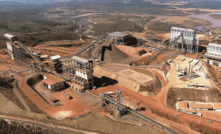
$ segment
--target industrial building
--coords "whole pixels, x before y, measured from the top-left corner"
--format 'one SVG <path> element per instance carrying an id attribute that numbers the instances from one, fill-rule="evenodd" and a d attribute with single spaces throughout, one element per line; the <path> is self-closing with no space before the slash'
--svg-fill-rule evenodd
<path id="1" fill-rule="evenodd" d="M 17 37 L 13 35 L 9 34 L 4 34 L 4 37 L 10 40 L 9 42 L 6 42 L 8 53 L 9 57 L 14 60 L 17 61 L 23 61 L 25 60 L 27 56 L 24 50 L 17 41 Z"/>
<path id="2" fill-rule="evenodd" d="M 176 38 L 182 34 L 184 35 L 175 42 L 177 43 L 173 43 L 172 48 L 172 50 L 181 50 L 182 52 L 186 52 L 191 54 L 194 53 L 198 53 L 199 47 L 199 41 L 196 41 L 195 37 L 196 33 L 194 29 L 184 28 L 176 27 L 172 27 L 171 30 L 171 42 L 175 40 Z"/>
<path id="3" fill-rule="evenodd" d="M 61 60 L 60 62 L 61 56 L 59 55 L 55 55 L 50 57 L 51 61 L 52 69 L 57 72 L 59 72 L 57 73 L 61 72 L 62 64 Z"/>
<path id="4" fill-rule="evenodd" d="M 112 40 L 114 44 L 122 44 L 127 42 L 127 40 L 130 36 L 130 34 L 129 33 L 121 32 L 117 32 L 119 31 L 111 33 L 109 35 L 111 42 Z"/>
<path id="5" fill-rule="evenodd" d="M 59 91 L 65 88 L 65 81 L 62 79 L 57 77 L 50 74 L 44 76 L 43 85 L 44 89 L 52 90 L 50 91 L 53 92 Z"/>
<path id="6" fill-rule="evenodd" d="M 87 89 L 92 89 L 94 84 L 93 81 L 93 61 L 76 56 L 73 56 L 71 59 L 72 66 L 73 70 L 73 77 L 72 81 L 75 82 L 71 85 L 75 90 L 82 91 L 83 91 Z"/>

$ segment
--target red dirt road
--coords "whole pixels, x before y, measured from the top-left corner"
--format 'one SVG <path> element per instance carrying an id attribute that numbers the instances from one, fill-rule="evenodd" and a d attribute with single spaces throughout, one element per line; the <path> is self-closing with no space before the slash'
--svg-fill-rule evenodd
<path id="1" fill-rule="evenodd" d="M 123 96 L 127 96 L 128 97 L 132 100 L 137 101 L 141 103 L 140 105 L 144 106 L 147 108 L 144 113 L 145 115 L 153 117 L 155 119 L 165 125 L 168 126 L 168 125 L 173 128 L 178 128 L 182 131 L 188 133 L 199 133 L 189 128 L 189 123 L 194 123 L 198 124 L 200 118 L 198 116 L 194 115 L 187 114 L 179 111 L 177 111 L 166 106 L 167 98 L 167 94 L 170 88 L 171 83 L 166 84 L 166 82 L 162 74 L 156 70 L 155 69 L 151 69 L 158 77 L 160 80 L 162 84 L 162 88 L 160 93 L 153 97 L 147 97 L 143 96 L 117 84 L 112 86 L 104 87 L 98 89 L 93 92 L 98 93 L 104 93 L 110 91 L 114 91 L 120 87 L 123 91 Z M 209 127 L 213 129 L 221 130 L 220 125 L 221 127 L 221 122 L 213 121 L 213 123 L 209 123 L 207 118 L 201 118 L 201 125 L 203 125 Z M 180 123 L 176 123 L 165 118 L 157 116 L 156 114 L 152 113 L 151 114 L 151 109 L 161 112 L 175 118 L 177 118 Z"/>
<path id="2" fill-rule="evenodd" d="M 64 105 L 60 106 L 52 106 L 50 105 L 41 98 L 32 88 L 27 85 L 27 79 L 32 76 L 25 77 L 27 76 L 23 76 L 18 82 L 18 84 L 20 88 L 33 102 L 34 103 L 41 109 L 47 113 L 51 116 L 58 119 L 63 119 L 69 117 L 77 116 L 82 114 L 90 112 L 90 106 L 86 103 L 81 102 L 83 101 L 79 101 L 79 97 L 74 94 L 70 94 L 75 98 L 72 100 L 68 100 L 68 97 Z"/>

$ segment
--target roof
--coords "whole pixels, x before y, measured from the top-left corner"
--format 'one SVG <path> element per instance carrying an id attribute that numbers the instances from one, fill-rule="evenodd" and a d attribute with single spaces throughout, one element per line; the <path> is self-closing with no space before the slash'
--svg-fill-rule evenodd
<path id="1" fill-rule="evenodd" d="M 59 59 L 62 57 L 59 55 L 53 55 L 55 56 L 51 56 L 50 59 L 54 60 Z"/>
<path id="2" fill-rule="evenodd" d="M 50 74 L 46 74 L 43 76 L 48 77 L 42 81 L 45 83 L 46 83 L 46 84 L 51 86 L 52 85 L 66 81 L 62 79 Z"/>
<path id="3" fill-rule="evenodd" d="M 84 63 L 86 63 L 90 60 L 86 59 L 82 58 L 83 57 L 73 56 L 71 59 Z"/>
<path id="4" fill-rule="evenodd" d="M 109 36 L 119 37 L 122 38 L 127 36 L 131 34 L 129 34 L 124 32 L 117 32 L 119 31 L 111 33 L 110 32 Z"/>
<path id="5" fill-rule="evenodd" d="M 40 58 L 48 58 L 48 55 L 41 55 Z"/>
<path id="6" fill-rule="evenodd" d="M 177 102 L 178 107 L 176 108 L 181 109 L 188 108 L 188 103 L 185 101 L 181 101 Z"/>
<path id="7" fill-rule="evenodd" d="M 187 112 L 196 113 L 196 110 L 188 108 L 180 108 L 183 110 Z"/>
<path id="8" fill-rule="evenodd" d="M 208 46 L 211 45 L 220 46 L 221 44 L 213 43 L 209 43 Z"/>
<path id="9" fill-rule="evenodd" d="M 221 103 L 213 103 L 213 109 L 216 110 L 221 110 Z"/>
<path id="10" fill-rule="evenodd" d="M 174 29 L 176 29 L 188 31 L 196 31 L 193 29 L 189 28 L 177 27 L 172 27 L 171 30 Z"/>
<path id="11" fill-rule="evenodd" d="M 210 104 L 203 104 L 190 102 L 189 104 L 190 106 L 191 107 L 195 109 L 213 109 L 212 105 Z"/>

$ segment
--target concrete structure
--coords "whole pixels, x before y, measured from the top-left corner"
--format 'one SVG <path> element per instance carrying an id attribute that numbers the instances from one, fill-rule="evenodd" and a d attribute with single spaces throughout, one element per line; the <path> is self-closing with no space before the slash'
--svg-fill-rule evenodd
<path id="1" fill-rule="evenodd" d="M 117 32 L 119 31 L 115 32 L 109 34 L 110 40 L 111 41 L 115 42 L 113 43 L 116 44 L 122 44 L 126 43 L 130 36 L 130 34 L 123 32 Z"/>
<path id="2" fill-rule="evenodd" d="M 177 37 L 181 35 L 181 33 L 183 33 L 183 37 L 180 38 L 172 45 L 172 49 L 175 49 L 180 50 L 184 52 L 190 53 L 191 54 L 196 52 L 197 54 L 199 46 L 199 42 L 197 43 L 195 39 L 195 36 L 196 34 L 194 29 L 184 28 L 176 27 L 172 27 L 171 30 L 171 42 L 175 40 Z"/>
<path id="3" fill-rule="evenodd" d="M 74 56 L 71 58 L 71 62 L 73 70 L 73 76 L 72 81 L 76 84 L 72 84 L 72 87 L 77 90 L 82 91 L 83 91 L 87 89 L 92 89 L 93 87 L 93 61 L 76 56 Z"/>
<path id="4" fill-rule="evenodd" d="M 54 92 L 59 91 L 65 88 L 65 82 L 64 80 L 57 77 L 53 75 L 49 74 L 44 76 L 43 85 L 44 89 L 48 89 L 52 91 L 50 92 Z"/>

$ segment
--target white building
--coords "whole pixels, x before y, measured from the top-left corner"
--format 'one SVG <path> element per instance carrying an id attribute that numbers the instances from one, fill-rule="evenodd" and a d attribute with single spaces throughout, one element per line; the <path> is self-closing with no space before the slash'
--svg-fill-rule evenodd
<path id="1" fill-rule="evenodd" d="M 176 42 L 178 44 L 172 45 L 172 49 L 182 50 L 186 50 L 189 53 L 198 52 L 198 47 L 199 43 L 196 43 L 195 37 L 196 33 L 194 29 L 186 28 L 176 27 L 172 27 L 171 30 L 171 42 L 175 40 L 176 40 L 177 37 L 181 35 L 182 32 L 183 34 L 183 38 L 179 38 Z"/>
<path id="2" fill-rule="evenodd" d="M 210 56 L 214 57 L 221 58 L 221 44 L 211 43 L 209 43 L 207 51 L 207 55 Z"/>

